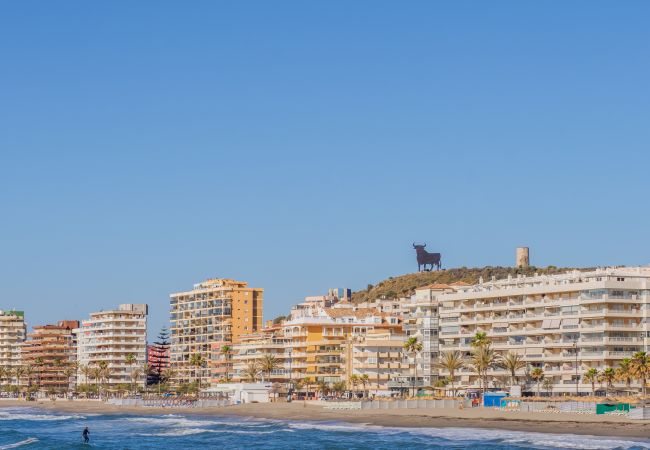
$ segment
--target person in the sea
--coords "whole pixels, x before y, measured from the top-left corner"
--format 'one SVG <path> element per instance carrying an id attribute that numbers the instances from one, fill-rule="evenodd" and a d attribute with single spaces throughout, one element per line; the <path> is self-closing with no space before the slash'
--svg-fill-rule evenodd
<path id="1" fill-rule="evenodd" d="M 82 436 L 84 440 L 84 442 L 86 445 L 89 441 L 89 431 L 88 427 L 85 427 L 82 433 Z"/>

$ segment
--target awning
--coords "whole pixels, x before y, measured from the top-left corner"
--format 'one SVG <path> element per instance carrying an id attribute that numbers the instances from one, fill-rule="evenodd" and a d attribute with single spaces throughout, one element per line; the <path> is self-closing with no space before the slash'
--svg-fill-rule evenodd
<path id="1" fill-rule="evenodd" d="M 544 319 L 542 324 L 542 328 L 545 329 L 556 329 L 560 327 L 560 324 L 562 319 Z"/>
<path id="2" fill-rule="evenodd" d="M 492 324 L 492 328 L 506 328 L 508 327 L 508 323 L 506 322 L 496 322 Z"/>
<path id="3" fill-rule="evenodd" d="M 567 325 L 579 325 L 579 318 L 566 318 L 562 320 L 562 325 L 566 326 Z"/>

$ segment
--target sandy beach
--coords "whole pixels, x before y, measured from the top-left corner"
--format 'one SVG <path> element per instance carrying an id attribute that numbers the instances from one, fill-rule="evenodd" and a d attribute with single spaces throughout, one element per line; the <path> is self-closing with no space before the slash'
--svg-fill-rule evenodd
<path id="1" fill-rule="evenodd" d="M 556 414 L 525 412 L 507 412 L 484 408 L 466 409 L 462 410 L 441 408 L 437 409 L 358 410 L 332 411 L 324 408 L 322 403 L 306 403 L 302 402 L 286 403 L 246 404 L 226 407 L 204 408 L 172 408 L 126 407 L 109 405 L 95 401 L 48 401 L 28 402 L 17 400 L 0 400 L 0 407 L 29 407 L 81 414 L 88 413 L 146 415 L 171 414 L 193 414 L 223 416 L 235 416 L 266 419 L 305 421 L 338 421 L 390 427 L 464 427 L 548 433 L 565 433 L 585 435 L 650 438 L 650 421 L 634 421 L 621 416 L 594 416 L 571 414 Z"/>

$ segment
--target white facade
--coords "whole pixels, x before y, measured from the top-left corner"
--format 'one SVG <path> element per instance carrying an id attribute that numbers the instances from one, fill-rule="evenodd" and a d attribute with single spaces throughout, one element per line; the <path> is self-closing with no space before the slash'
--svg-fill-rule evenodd
<path id="1" fill-rule="evenodd" d="M 146 334 L 147 304 L 122 304 L 115 310 L 96 312 L 91 314 L 89 320 L 82 321 L 81 328 L 74 330 L 78 338 L 77 351 L 77 358 L 80 369 L 78 373 L 78 383 L 94 383 L 96 380 L 88 380 L 80 368 L 84 366 L 97 367 L 100 361 L 107 361 L 109 373 L 105 383 L 108 385 L 129 384 L 133 383 L 132 372 L 136 367 L 142 369 L 146 362 Z M 127 364 L 126 359 L 128 354 L 134 354 L 136 361 L 132 364 Z M 136 384 L 143 386 L 146 378 L 144 374 L 136 379 Z"/>
<path id="2" fill-rule="evenodd" d="M 26 326 L 24 320 L 24 313 L 21 311 L 0 311 L 0 366 L 9 369 L 14 369 L 22 364 L 21 359 L 21 347 L 26 337 Z"/>
<path id="3" fill-rule="evenodd" d="M 470 286 L 455 286 L 456 292 L 446 292 L 438 297 L 440 308 L 440 351 L 459 350 L 469 355 L 472 337 L 478 332 L 485 332 L 492 342 L 493 347 L 498 353 L 514 352 L 523 355 L 528 367 L 520 372 L 522 379 L 534 367 L 542 368 L 546 379 L 553 380 L 553 393 L 591 392 L 591 385 L 582 381 L 582 375 L 591 368 L 602 370 L 609 367 L 616 368 L 621 359 L 632 356 L 635 351 L 650 351 L 650 267 L 600 269 L 588 272 L 575 271 L 559 275 L 539 275 L 486 282 Z M 470 367 L 460 370 L 460 385 L 479 387 L 477 375 Z M 495 368 L 488 372 L 489 387 L 498 386 L 508 377 L 504 370 Z M 534 390 L 529 383 L 528 390 Z"/>

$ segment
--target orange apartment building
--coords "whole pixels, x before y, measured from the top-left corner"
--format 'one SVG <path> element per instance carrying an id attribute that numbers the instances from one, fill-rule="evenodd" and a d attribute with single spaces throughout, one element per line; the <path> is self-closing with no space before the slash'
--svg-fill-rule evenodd
<path id="1" fill-rule="evenodd" d="M 33 369 L 32 382 L 38 384 L 41 390 L 62 392 L 67 390 L 72 386 L 75 373 L 74 364 L 76 360 L 76 337 L 73 330 L 79 327 L 79 322 L 74 320 L 60 321 L 55 325 L 33 326 L 33 332 L 27 335 L 27 340 L 23 343 L 21 351 L 23 364 Z"/>
<path id="2" fill-rule="evenodd" d="M 253 333 L 262 329 L 263 301 L 263 289 L 249 287 L 247 282 L 225 279 L 210 279 L 194 285 L 191 291 L 175 293 L 170 295 L 171 317 L 171 332 L 170 363 L 176 374 L 175 382 L 190 382 L 199 379 L 203 385 L 207 385 L 212 379 L 222 377 L 226 369 L 222 367 L 216 367 L 215 361 L 221 358 L 220 352 L 223 345 L 230 346 L 239 341 L 242 335 Z M 206 363 L 201 367 L 193 367 L 190 362 L 193 354 L 200 354 Z"/>

